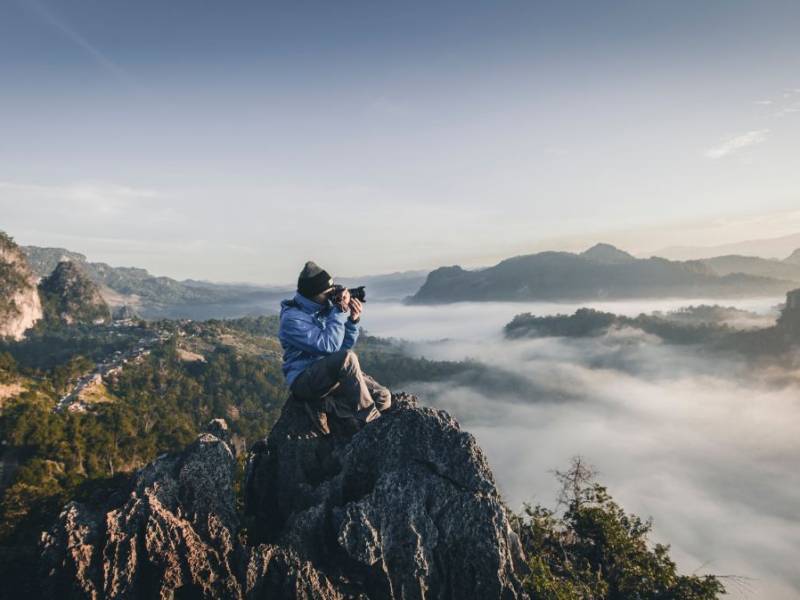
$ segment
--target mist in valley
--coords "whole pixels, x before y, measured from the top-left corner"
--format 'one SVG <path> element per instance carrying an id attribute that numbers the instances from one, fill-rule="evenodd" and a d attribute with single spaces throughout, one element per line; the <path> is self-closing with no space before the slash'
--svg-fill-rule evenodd
<path id="1" fill-rule="evenodd" d="M 654 519 L 654 540 L 672 544 L 672 554 L 683 571 L 740 576 L 725 581 L 731 598 L 797 598 L 800 590 L 796 566 L 800 553 L 800 528 L 795 511 L 800 502 L 798 419 L 800 415 L 800 374 L 778 364 L 756 367 L 732 355 L 712 355 L 697 346 L 669 346 L 656 337 L 631 328 L 613 329 L 601 337 L 505 340 L 501 329 L 516 313 L 529 312 L 539 315 L 570 313 L 581 305 L 628 316 L 714 302 L 698 299 L 579 304 L 519 303 L 464 303 L 433 307 L 372 303 L 365 312 L 364 325 L 371 334 L 408 340 L 408 352 L 438 360 L 474 359 L 493 367 L 493 380 L 477 385 L 457 378 L 446 383 L 408 383 L 402 387 L 421 396 L 425 403 L 449 410 L 478 440 L 486 453 L 507 503 L 516 510 L 526 501 L 554 506 L 557 484 L 551 470 L 566 467 L 573 455 L 581 455 L 599 470 L 599 479 L 627 511 Z M 753 312 L 738 325 L 745 328 L 774 322 L 779 297 L 716 303 Z"/>

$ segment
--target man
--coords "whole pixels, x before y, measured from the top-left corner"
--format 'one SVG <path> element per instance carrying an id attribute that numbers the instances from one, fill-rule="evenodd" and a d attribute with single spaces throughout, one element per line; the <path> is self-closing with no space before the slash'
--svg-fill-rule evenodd
<path id="1" fill-rule="evenodd" d="M 364 305 L 345 290 L 338 302 L 333 303 L 334 282 L 330 275 L 311 260 L 305 265 L 298 279 L 297 292 L 293 299 L 281 302 L 279 338 L 284 350 L 283 371 L 294 398 L 302 402 L 316 430 L 325 435 L 329 433 L 327 413 L 333 413 L 344 419 L 355 419 L 359 425 L 375 419 L 391 406 L 391 392 L 361 371 L 358 359 L 352 348 L 358 339 L 360 318 Z"/>

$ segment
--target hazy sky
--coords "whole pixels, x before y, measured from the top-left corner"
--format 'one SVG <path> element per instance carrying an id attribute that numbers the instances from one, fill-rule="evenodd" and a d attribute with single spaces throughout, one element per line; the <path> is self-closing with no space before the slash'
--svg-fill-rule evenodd
<path id="1" fill-rule="evenodd" d="M 0 0 L 0 226 L 22 243 L 65 246 L 116 265 L 134 265 L 176 277 L 281 282 L 294 279 L 303 260 L 313 258 L 337 274 L 364 274 L 451 264 L 473 265 L 545 247 L 575 248 L 603 238 L 639 253 L 674 244 L 712 244 L 800 232 L 800 4 L 796 2 L 332 2 L 70 1 Z"/>

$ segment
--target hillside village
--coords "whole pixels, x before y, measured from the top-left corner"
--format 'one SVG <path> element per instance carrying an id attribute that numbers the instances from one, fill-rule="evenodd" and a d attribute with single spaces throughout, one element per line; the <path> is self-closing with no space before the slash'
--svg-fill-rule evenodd
<path id="1" fill-rule="evenodd" d="M 167 342 L 174 334 L 170 330 L 157 328 L 153 330 L 147 330 L 145 336 L 137 339 L 134 346 L 126 350 L 117 350 L 105 359 L 97 363 L 92 371 L 80 376 L 69 391 L 60 397 L 54 410 L 58 412 L 65 410 L 72 412 L 86 412 L 88 402 L 106 399 L 105 383 L 118 376 L 127 365 L 141 363 L 151 352 L 154 346 Z M 132 320 L 114 321 L 110 326 L 112 332 L 123 336 L 123 331 L 135 327 L 140 329 Z M 184 333 L 179 330 L 178 335 Z"/>

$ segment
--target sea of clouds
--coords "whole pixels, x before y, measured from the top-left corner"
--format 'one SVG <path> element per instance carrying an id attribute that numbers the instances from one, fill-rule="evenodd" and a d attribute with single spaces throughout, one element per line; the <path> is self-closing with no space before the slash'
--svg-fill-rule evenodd
<path id="1" fill-rule="evenodd" d="M 800 597 L 800 520 L 797 516 L 800 494 L 800 374 L 774 371 L 780 367 L 755 369 L 734 358 L 711 355 L 697 348 L 665 345 L 657 338 L 632 329 L 618 329 L 598 338 L 505 340 L 501 327 L 522 311 L 539 315 L 569 313 L 582 306 L 633 316 L 643 312 L 668 311 L 695 303 L 732 305 L 758 313 L 767 324 L 776 314 L 777 297 L 741 301 L 669 300 L 567 304 L 537 303 L 461 303 L 439 306 L 407 306 L 391 303 L 369 305 L 364 315 L 365 326 L 371 334 L 410 340 L 410 352 L 433 359 L 452 360 L 472 358 L 525 379 L 527 386 L 496 390 L 453 382 L 430 384 L 410 382 L 404 388 L 420 395 L 426 403 L 449 410 L 478 440 L 487 455 L 504 498 L 516 510 L 525 501 L 554 506 L 557 486 L 551 470 L 567 468 L 571 457 L 580 454 L 599 470 L 599 479 L 627 511 L 654 519 L 654 540 L 672 544 L 672 554 L 682 571 L 738 576 L 726 581 L 732 598 L 794 599 Z"/>

